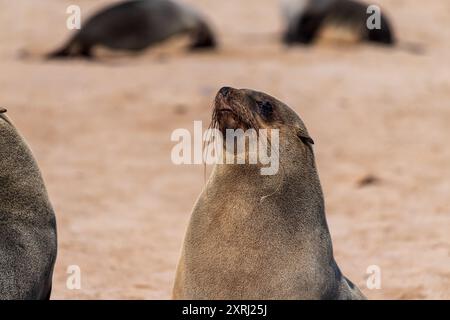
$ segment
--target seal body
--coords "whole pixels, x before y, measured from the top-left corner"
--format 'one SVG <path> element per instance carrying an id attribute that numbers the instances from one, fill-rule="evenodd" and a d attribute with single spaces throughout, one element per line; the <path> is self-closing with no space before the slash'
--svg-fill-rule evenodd
<path id="1" fill-rule="evenodd" d="M 318 38 L 321 30 L 326 26 L 342 27 L 350 31 L 361 41 L 367 41 L 387 45 L 394 45 L 396 41 L 393 32 L 391 25 L 387 17 L 382 13 L 380 17 L 380 29 L 368 29 L 367 24 L 370 15 L 367 12 L 369 5 L 363 3 L 356 0 L 281 0 L 282 10 L 287 23 L 283 41 L 287 44 L 293 44 L 298 43 L 306 45 L 311 44 Z"/>
<path id="2" fill-rule="evenodd" d="M 279 172 L 275 175 L 261 175 L 259 164 L 217 164 L 193 210 L 184 243 L 174 285 L 173 298 L 182 299 L 365 299 L 359 289 L 343 276 L 334 259 L 331 239 L 326 220 L 322 191 L 316 168 L 312 146 L 313 142 L 300 118 L 287 106 L 269 95 L 255 91 L 224 88 L 217 94 L 214 114 L 220 130 L 243 128 L 266 128 L 279 130 Z"/>
<path id="3" fill-rule="evenodd" d="M 187 5 L 171 0 L 132 0 L 117 4 L 102 10 L 89 19 L 79 32 L 75 34 L 63 48 L 49 54 L 49 58 L 78 56 L 91 57 L 94 46 L 102 46 L 112 49 L 135 51 L 140 51 L 178 34 L 189 34 L 192 39 L 191 48 L 213 48 L 217 43 L 210 27 L 197 11 Z"/>
<path id="4" fill-rule="evenodd" d="M 49 201 L 40 172 L 29 148 L 3 112 L 0 116 L 0 237 L 0 300 L 19 299 L 48 299 L 51 293 L 53 269 L 56 257 L 57 247 L 55 214 Z"/>

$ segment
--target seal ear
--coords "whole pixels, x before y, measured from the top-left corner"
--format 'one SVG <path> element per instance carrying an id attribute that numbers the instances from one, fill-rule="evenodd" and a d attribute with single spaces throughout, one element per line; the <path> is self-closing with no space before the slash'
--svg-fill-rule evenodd
<path id="1" fill-rule="evenodd" d="M 306 136 L 300 136 L 299 134 L 299 137 L 302 141 L 303 142 L 307 144 L 314 145 L 314 140 L 308 136 L 304 137 Z"/>
<path id="2" fill-rule="evenodd" d="M 306 131 L 300 130 L 297 133 L 297 135 L 302 142 L 306 144 L 313 145 L 314 145 L 314 141 Z"/>

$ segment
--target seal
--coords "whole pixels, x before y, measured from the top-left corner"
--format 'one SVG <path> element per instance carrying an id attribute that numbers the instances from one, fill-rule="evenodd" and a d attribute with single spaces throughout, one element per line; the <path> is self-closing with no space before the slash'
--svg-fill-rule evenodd
<path id="1" fill-rule="evenodd" d="M 279 153 L 280 169 L 277 175 L 260 175 L 260 164 L 216 164 L 211 175 L 193 209 L 177 270 L 173 292 L 173 299 L 365 299 L 358 288 L 343 276 L 334 259 L 331 239 L 326 220 L 323 195 L 316 167 L 312 144 L 314 143 L 303 122 L 292 109 L 272 96 L 252 90 L 224 87 L 216 94 L 212 125 L 222 132 L 228 129 L 244 128 L 279 130 Z"/>
<path id="2" fill-rule="evenodd" d="M 394 35 L 391 25 L 387 17 L 382 13 L 380 17 L 380 29 L 369 29 L 366 24 L 369 17 L 367 13 L 368 5 L 355 0 L 281 0 L 282 9 L 284 16 L 287 21 L 287 26 L 284 35 L 284 42 L 289 45 L 298 43 L 306 45 L 311 44 L 318 38 L 321 30 L 327 26 L 342 27 L 348 30 L 361 40 L 386 45 L 394 45 L 396 41 Z"/>
<path id="3" fill-rule="evenodd" d="M 89 19 L 83 27 L 60 49 L 48 54 L 48 58 L 80 57 L 92 58 L 92 49 L 96 46 L 103 46 L 114 50 L 140 51 L 168 39 L 174 35 L 187 34 L 192 38 L 190 49 L 199 49 L 214 48 L 217 44 L 212 30 L 200 13 L 190 6 L 171 0 L 134 0 L 119 3 L 101 10 Z"/>
<path id="4" fill-rule="evenodd" d="M 54 212 L 49 200 L 44 183 L 37 165 L 30 150 L 5 114 L 3 108 L 0 112 L 0 184 L 1 188 L 0 199 L 0 300 L 14 300 L 49 299 L 52 285 L 52 277 L 57 250 L 56 225 Z"/>

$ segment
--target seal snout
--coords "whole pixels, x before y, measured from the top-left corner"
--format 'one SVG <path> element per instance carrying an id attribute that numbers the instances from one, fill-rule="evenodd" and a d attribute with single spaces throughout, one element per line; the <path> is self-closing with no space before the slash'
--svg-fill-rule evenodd
<path id="1" fill-rule="evenodd" d="M 224 86 L 226 87 L 222 87 L 219 91 L 219 95 L 220 93 L 224 98 L 228 97 L 228 96 L 232 90 L 232 88 L 227 86 Z"/>
<path id="2" fill-rule="evenodd" d="M 235 95 L 232 93 L 237 90 L 231 87 L 225 86 L 218 91 L 215 101 L 215 107 L 218 112 L 232 112 L 236 110 L 234 110 L 232 100 L 233 100 Z"/>
<path id="3" fill-rule="evenodd" d="M 248 127 L 244 120 L 245 117 L 242 116 L 242 112 L 238 106 L 237 102 L 239 99 L 238 90 L 227 86 L 223 86 L 218 92 L 215 99 L 215 109 L 213 115 L 213 121 L 219 130 L 223 133 L 228 129 L 236 129 Z"/>

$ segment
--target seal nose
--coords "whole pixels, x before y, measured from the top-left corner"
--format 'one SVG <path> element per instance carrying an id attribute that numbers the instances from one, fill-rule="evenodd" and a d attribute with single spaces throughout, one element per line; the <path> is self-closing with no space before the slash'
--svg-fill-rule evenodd
<path id="1" fill-rule="evenodd" d="M 223 97 L 227 97 L 230 93 L 232 89 L 229 87 L 222 87 L 219 91 L 219 92 Z"/>

